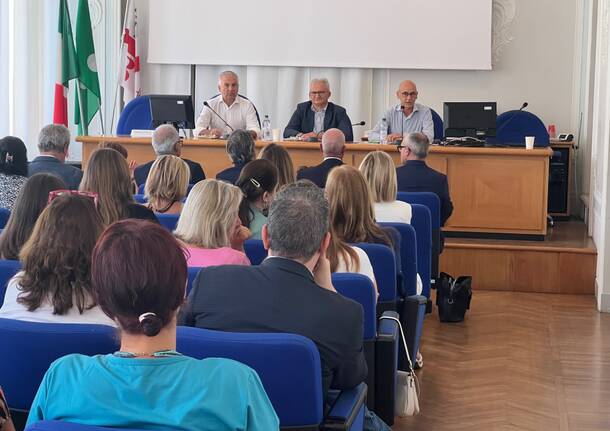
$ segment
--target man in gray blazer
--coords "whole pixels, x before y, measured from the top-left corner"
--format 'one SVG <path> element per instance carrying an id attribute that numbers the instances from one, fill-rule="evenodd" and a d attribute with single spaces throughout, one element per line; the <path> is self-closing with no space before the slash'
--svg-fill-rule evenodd
<path id="1" fill-rule="evenodd" d="M 53 174 L 63 179 L 70 189 L 78 189 L 83 173 L 80 169 L 65 163 L 68 152 L 70 141 L 70 132 L 64 125 L 51 124 L 42 128 L 39 134 L 38 141 L 38 148 L 40 152 L 40 156 L 36 157 L 28 166 L 28 177 L 41 172 Z"/>

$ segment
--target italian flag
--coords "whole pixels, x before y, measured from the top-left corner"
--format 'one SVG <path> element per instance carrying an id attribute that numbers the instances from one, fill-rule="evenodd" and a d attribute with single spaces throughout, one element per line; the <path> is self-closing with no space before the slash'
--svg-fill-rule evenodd
<path id="1" fill-rule="evenodd" d="M 70 81 L 78 76 L 78 70 L 76 54 L 73 39 L 70 18 L 66 0 L 60 0 L 57 47 L 58 51 L 57 60 L 57 78 L 55 86 L 53 120 L 54 124 L 62 124 L 68 127 L 68 119 L 67 106 L 68 108 L 67 95 Z"/>

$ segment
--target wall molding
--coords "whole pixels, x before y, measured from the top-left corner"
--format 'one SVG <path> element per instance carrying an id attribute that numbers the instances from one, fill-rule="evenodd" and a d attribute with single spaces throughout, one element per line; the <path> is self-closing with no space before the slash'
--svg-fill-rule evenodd
<path id="1" fill-rule="evenodd" d="M 502 51 L 515 39 L 510 30 L 516 15 L 516 4 L 515 0 L 494 0 L 492 8 L 492 64 L 495 66 L 500 60 Z"/>

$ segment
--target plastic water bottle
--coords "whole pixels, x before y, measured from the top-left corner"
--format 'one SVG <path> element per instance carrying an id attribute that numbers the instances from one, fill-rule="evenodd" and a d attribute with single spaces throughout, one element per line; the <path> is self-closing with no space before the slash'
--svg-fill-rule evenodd
<path id="1" fill-rule="evenodd" d="M 385 144 L 387 143 L 387 139 L 388 125 L 386 118 L 382 118 L 380 125 L 379 138 L 380 144 Z"/>
<path id="2" fill-rule="evenodd" d="M 272 136 L 271 123 L 269 117 L 269 115 L 265 115 L 265 116 L 264 120 L 262 124 L 262 128 L 263 140 L 266 141 L 270 141 L 272 140 Z"/>

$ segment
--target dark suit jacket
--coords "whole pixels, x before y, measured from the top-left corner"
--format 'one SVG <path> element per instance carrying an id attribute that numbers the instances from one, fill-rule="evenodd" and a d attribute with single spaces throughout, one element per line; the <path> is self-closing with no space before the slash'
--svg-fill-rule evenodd
<path id="1" fill-rule="evenodd" d="M 186 162 L 190 169 L 191 177 L 189 184 L 194 184 L 205 179 L 205 174 L 200 164 L 196 162 L 192 161 L 188 159 L 181 159 Z M 135 169 L 134 174 L 134 178 L 138 186 L 145 184 L 154 160 L 139 166 Z"/>
<path id="2" fill-rule="evenodd" d="M 297 173 L 297 180 L 306 179 L 311 181 L 321 188 L 325 188 L 326 179 L 331 169 L 344 164 L 342 160 L 337 159 L 333 158 L 328 158 L 330 159 L 325 160 L 320 164 L 316 166 L 312 167 L 301 168 Z"/>
<path id="3" fill-rule="evenodd" d="M 61 178 L 69 189 L 78 189 L 83 175 L 83 171 L 71 165 L 64 163 L 52 156 L 38 156 L 28 164 L 28 177 L 29 177 L 37 173 L 46 173 L 53 174 Z"/>
<path id="4" fill-rule="evenodd" d="M 411 192 L 433 192 L 439 196 L 441 207 L 441 226 L 444 226 L 447 220 L 453 212 L 453 206 L 449 194 L 448 184 L 446 175 L 434 170 L 426 165 L 425 161 L 421 160 L 409 160 L 402 166 L 396 169 L 397 179 L 398 191 Z"/>
<path id="5" fill-rule="evenodd" d="M 240 176 L 241 171 L 245 165 L 243 164 L 235 164 L 234 166 L 226 169 L 220 172 L 216 175 L 216 179 L 227 182 L 231 184 L 235 184 Z"/>
<path id="6" fill-rule="evenodd" d="M 312 104 L 311 100 L 297 105 L 297 107 L 284 131 L 284 138 L 295 136 L 299 133 L 308 133 L 313 131 L 315 114 L 311 108 Z M 345 135 L 346 141 L 353 141 L 353 131 L 351 121 L 346 112 L 345 108 L 329 102 L 325 113 L 324 124 L 324 131 L 333 128 L 339 128 Z"/>
<path id="7" fill-rule="evenodd" d="M 267 258 L 260 266 L 248 266 L 228 265 L 203 268 L 194 281 L 193 288 L 179 317 L 179 324 L 217 330 L 236 332 L 278 332 L 299 334 L 309 338 L 317 345 L 321 356 L 323 384 L 325 394 L 329 387 L 340 389 L 353 388 L 367 377 L 367 367 L 363 352 L 363 311 L 359 304 L 338 294 L 319 287 L 308 269 L 300 263 L 286 258 Z"/>

